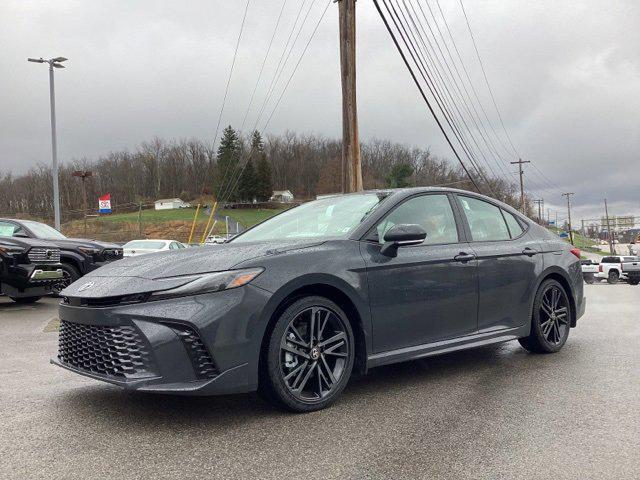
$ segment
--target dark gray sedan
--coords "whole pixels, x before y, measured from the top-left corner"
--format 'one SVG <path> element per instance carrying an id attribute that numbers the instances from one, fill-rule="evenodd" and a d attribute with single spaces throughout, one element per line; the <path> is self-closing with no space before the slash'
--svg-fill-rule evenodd
<path id="1" fill-rule="evenodd" d="M 89 274 L 64 290 L 60 310 L 61 325 L 58 356 L 51 362 L 77 373 L 139 391 L 200 395 L 225 394 L 258 390 L 275 403 L 297 412 L 321 409 L 337 399 L 354 371 L 362 373 L 375 366 L 512 340 L 534 353 L 558 352 L 585 309 L 579 251 L 508 206 L 478 194 L 448 189 L 417 188 L 366 192 L 322 199 L 301 205 L 272 218 L 221 246 L 159 253 L 118 261 Z"/>

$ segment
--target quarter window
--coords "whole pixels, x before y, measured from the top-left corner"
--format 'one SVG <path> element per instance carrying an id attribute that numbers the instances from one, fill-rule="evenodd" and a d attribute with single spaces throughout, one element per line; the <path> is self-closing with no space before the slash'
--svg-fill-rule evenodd
<path id="1" fill-rule="evenodd" d="M 487 202 L 473 198 L 459 196 L 460 202 L 468 221 L 473 241 L 493 241 L 508 240 L 511 238 L 504 218 L 499 208 Z"/>
<path id="2" fill-rule="evenodd" d="M 514 215 L 504 210 L 501 210 L 508 226 L 510 234 L 511 234 L 511 238 L 517 238 L 522 234 L 524 230 L 520 223 L 519 223 Z"/>
<path id="3" fill-rule="evenodd" d="M 444 195 L 424 195 L 407 200 L 390 213 L 377 227 L 378 242 L 384 243 L 384 235 L 393 226 L 401 224 L 418 224 L 427 232 L 427 236 L 423 244 L 438 244 L 457 243 L 459 239 L 454 215 L 448 197 Z"/>

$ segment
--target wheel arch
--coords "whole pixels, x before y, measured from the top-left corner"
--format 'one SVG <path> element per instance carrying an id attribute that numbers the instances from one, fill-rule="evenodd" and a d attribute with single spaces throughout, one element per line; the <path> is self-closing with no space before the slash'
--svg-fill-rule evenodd
<path id="1" fill-rule="evenodd" d="M 348 284 L 341 279 L 327 275 L 314 275 L 303 280 L 299 279 L 284 286 L 275 293 L 266 309 L 266 326 L 261 339 L 258 370 L 260 380 L 264 371 L 268 346 L 269 335 L 281 313 L 290 305 L 299 299 L 308 296 L 322 296 L 336 303 L 345 313 L 351 325 L 354 334 L 355 354 L 354 371 L 361 374 L 366 373 L 367 358 L 369 349 L 369 337 L 366 322 L 368 322 L 368 311 L 363 310 L 362 305 L 358 306 L 362 301 Z"/>
<path id="2" fill-rule="evenodd" d="M 82 277 L 84 275 L 83 260 L 80 256 L 71 252 L 65 251 L 61 251 L 61 263 L 65 263 L 69 264 L 75 268 Z"/>
<path id="3" fill-rule="evenodd" d="M 538 284 L 535 291 L 537 293 L 540 287 L 544 281 L 551 279 L 555 280 L 562 285 L 569 300 L 571 307 L 571 327 L 575 327 L 577 323 L 577 307 L 573 290 L 569 276 L 561 269 L 557 267 L 551 267 L 541 274 Z"/>

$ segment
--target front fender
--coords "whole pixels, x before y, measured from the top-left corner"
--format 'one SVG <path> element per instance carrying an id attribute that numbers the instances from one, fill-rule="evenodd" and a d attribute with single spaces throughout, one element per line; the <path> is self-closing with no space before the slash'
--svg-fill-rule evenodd
<path id="1" fill-rule="evenodd" d="M 367 353 L 371 351 L 371 319 L 366 286 L 363 272 L 350 272 L 354 276 L 348 280 L 325 273 L 310 273 L 295 278 L 281 286 L 271 297 L 265 306 L 261 316 L 264 329 L 261 333 L 264 335 L 280 306 L 289 298 L 295 296 L 297 292 L 308 294 L 316 294 L 324 296 L 327 287 L 338 292 L 349 301 L 357 313 L 364 337 L 366 350 Z"/>

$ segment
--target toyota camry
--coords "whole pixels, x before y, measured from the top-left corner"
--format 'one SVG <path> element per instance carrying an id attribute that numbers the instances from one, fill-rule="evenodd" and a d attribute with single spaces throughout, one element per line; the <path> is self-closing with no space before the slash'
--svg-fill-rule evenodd
<path id="1" fill-rule="evenodd" d="M 59 316 L 61 320 L 58 355 L 51 362 L 79 374 L 137 391 L 197 395 L 229 394 L 256 390 L 281 407 L 302 412 L 324 408 L 337 399 L 354 373 L 362 374 L 372 367 L 517 339 L 531 353 L 552 353 L 560 350 L 585 309 L 579 251 L 507 205 L 479 194 L 449 189 L 415 188 L 364 192 L 320 199 L 292 208 L 252 228 L 222 246 L 163 252 L 120 260 L 92 272 L 63 290 Z"/>

